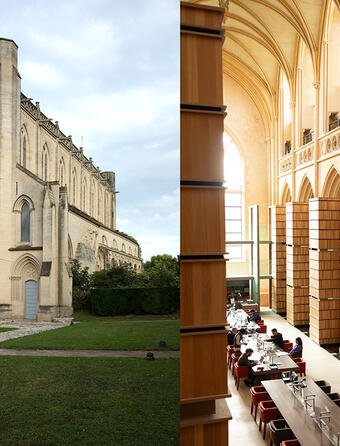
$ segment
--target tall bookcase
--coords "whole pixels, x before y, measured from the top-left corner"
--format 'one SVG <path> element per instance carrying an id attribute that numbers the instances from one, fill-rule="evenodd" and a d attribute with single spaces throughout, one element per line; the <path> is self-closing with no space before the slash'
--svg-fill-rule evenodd
<path id="1" fill-rule="evenodd" d="M 309 325 L 309 231 L 309 212 L 308 203 L 299 203 L 291 202 L 286 204 L 286 258 L 287 266 L 286 270 L 287 298 L 287 321 L 296 326 Z"/>
<path id="2" fill-rule="evenodd" d="M 225 115 L 222 86 L 222 56 L 223 34 L 221 27 L 225 9 L 181 2 L 181 221 L 181 359 L 181 446 L 216 446 L 228 444 L 228 421 L 232 418 L 225 400 L 228 395 L 226 345 L 226 289 L 225 238 L 223 152 L 223 123 Z"/>

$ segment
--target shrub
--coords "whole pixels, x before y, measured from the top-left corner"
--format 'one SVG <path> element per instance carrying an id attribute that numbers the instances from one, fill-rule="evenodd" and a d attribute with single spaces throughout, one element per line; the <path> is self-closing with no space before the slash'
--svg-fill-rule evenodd
<path id="1" fill-rule="evenodd" d="M 159 287 L 157 288 L 91 288 L 90 298 L 92 311 L 99 316 L 105 316 L 124 315 L 132 313 L 137 314 L 169 314 L 179 310 L 179 289 L 176 287 Z"/>

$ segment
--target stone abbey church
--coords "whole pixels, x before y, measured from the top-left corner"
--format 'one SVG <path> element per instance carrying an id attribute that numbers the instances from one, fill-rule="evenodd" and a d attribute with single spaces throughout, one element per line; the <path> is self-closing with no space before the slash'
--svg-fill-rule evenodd
<path id="1" fill-rule="evenodd" d="M 111 172 L 102 172 L 93 165 L 92 159 L 85 156 L 82 149 L 75 146 L 70 137 L 65 136 L 60 130 L 57 122 L 54 123 L 41 112 L 38 102 L 34 104 L 21 93 L 20 78 L 17 66 L 17 46 L 13 41 L 1 38 L 0 43 L 0 256 L 1 267 L 0 272 L 0 317 L 7 317 L 47 320 L 72 314 L 72 278 L 70 259 L 77 259 L 91 271 L 102 269 L 114 260 L 131 264 L 136 271 L 141 270 L 141 251 L 137 242 L 131 237 L 119 232 L 116 228 L 116 207 L 115 174 Z"/>

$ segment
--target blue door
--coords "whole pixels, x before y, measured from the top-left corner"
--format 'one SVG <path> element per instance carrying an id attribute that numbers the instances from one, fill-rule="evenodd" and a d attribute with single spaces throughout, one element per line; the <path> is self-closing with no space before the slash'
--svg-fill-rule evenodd
<path id="1" fill-rule="evenodd" d="M 37 302 L 38 292 L 38 285 L 36 281 L 30 280 L 25 282 L 25 318 L 28 319 L 36 319 Z"/>

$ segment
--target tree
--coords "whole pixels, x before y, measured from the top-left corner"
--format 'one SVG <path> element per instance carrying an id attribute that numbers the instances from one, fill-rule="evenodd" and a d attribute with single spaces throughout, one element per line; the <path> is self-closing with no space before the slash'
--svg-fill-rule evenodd
<path id="1" fill-rule="evenodd" d="M 92 274 L 92 286 L 95 287 L 116 288 L 123 287 L 131 287 L 135 286 L 136 282 L 136 278 L 137 274 L 133 269 L 130 264 L 126 263 L 119 264 L 114 262 L 110 269 L 105 270 L 97 271 Z"/>
<path id="2" fill-rule="evenodd" d="M 157 255 L 151 257 L 150 261 L 145 262 L 144 267 L 144 271 L 148 278 L 148 285 L 157 287 L 160 286 L 179 286 L 179 262 L 177 258 L 167 254 Z"/>
<path id="3" fill-rule="evenodd" d="M 91 277 L 88 271 L 89 267 L 82 267 L 80 262 L 76 259 L 71 259 L 71 267 L 73 278 L 72 303 L 74 309 L 77 310 L 88 307 L 89 305 L 89 291 L 91 284 Z"/>

